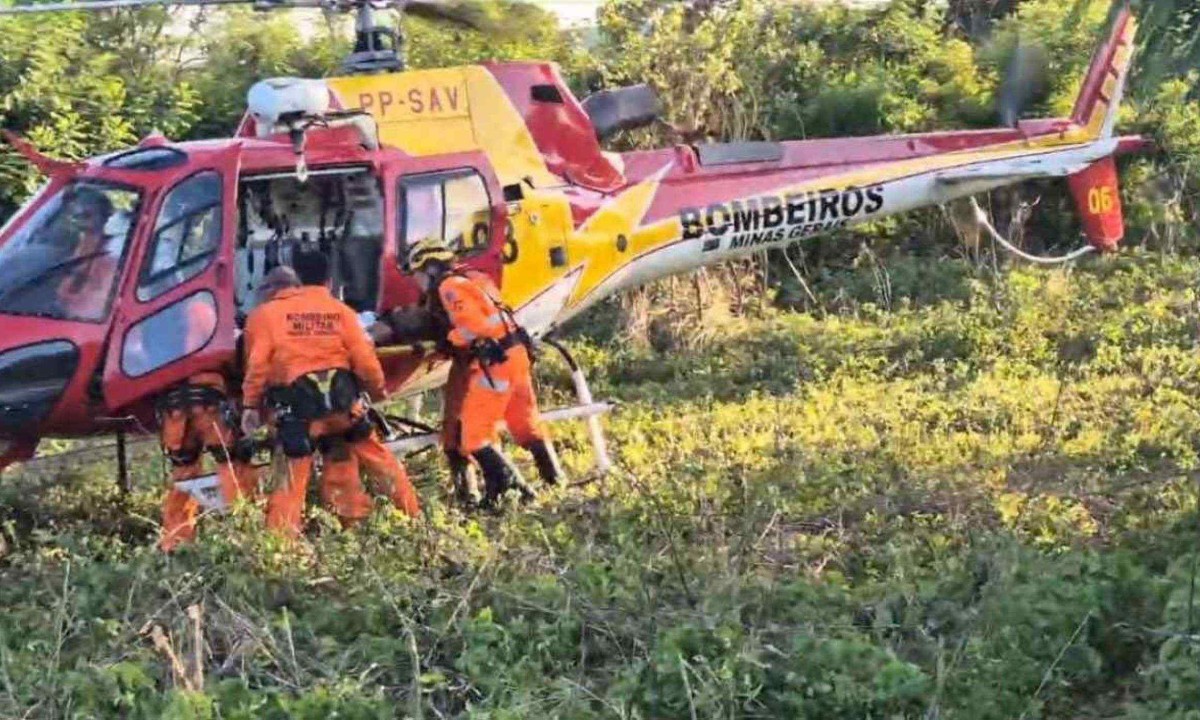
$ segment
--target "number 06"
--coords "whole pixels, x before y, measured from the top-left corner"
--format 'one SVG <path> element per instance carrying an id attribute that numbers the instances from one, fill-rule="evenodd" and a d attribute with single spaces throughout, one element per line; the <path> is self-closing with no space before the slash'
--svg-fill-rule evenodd
<path id="1" fill-rule="evenodd" d="M 1114 189 L 1110 186 L 1104 186 L 1100 187 L 1093 187 L 1088 192 L 1088 210 L 1094 214 L 1101 214 L 1110 212 L 1114 206 Z"/>

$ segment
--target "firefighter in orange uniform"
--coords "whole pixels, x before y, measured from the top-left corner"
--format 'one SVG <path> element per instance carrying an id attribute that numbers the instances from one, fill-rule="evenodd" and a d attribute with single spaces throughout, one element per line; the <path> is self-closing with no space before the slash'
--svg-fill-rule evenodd
<path id="1" fill-rule="evenodd" d="M 313 452 L 321 452 L 322 460 L 321 500 L 349 526 L 368 516 L 372 504 L 358 477 L 360 462 L 369 473 L 386 482 L 386 493 L 395 505 L 411 517 L 420 515 L 419 500 L 403 466 L 378 439 L 359 394 L 364 389 L 373 401 L 385 398 L 384 374 L 368 338 L 353 310 L 333 297 L 329 291 L 329 260 L 319 252 L 302 252 L 296 256 L 292 265 L 304 286 L 280 291 L 250 314 L 246 328 L 247 367 L 243 389 L 243 429 L 250 434 L 261 424 L 260 408 L 269 381 L 283 384 L 273 393 L 272 405 L 277 443 L 288 460 L 288 478 L 268 497 L 267 524 L 272 529 L 298 536 L 308 483 L 313 469 Z"/>
<path id="2" fill-rule="evenodd" d="M 439 240 L 425 240 L 415 244 L 408 255 L 408 266 L 425 292 L 436 297 L 446 319 L 446 341 L 458 352 L 459 374 L 452 368 L 447 390 L 447 422 L 443 430 L 448 452 L 453 449 L 462 457 L 473 457 L 483 473 L 485 485 L 484 507 L 492 507 L 503 493 L 514 486 L 527 502 L 535 496 L 518 471 L 499 449 L 497 433 L 502 420 L 517 443 L 532 453 L 542 480 L 551 485 L 559 483 L 563 475 L 556 453 L 540 417 L 533 388 L 531 369 L 531 340 L 499 298 L 499 292 L 486 276 L 456 267 L 454 253 Z"/>
<path id="3" fill-rule="evenodd" d="M 386 314 L 367 330 L 377 346 L 418 344 L 423 342 L 439 344 L 441 353 L 449 355 L 451 363 L 446 384 L 443 388 L 443 421 L 441 435 L 442 450 L 448 462 L 456 500 L 465 508 L 475 508 L 481 499 L 474 466 L 468 456 L 459 451 L 459 420 L 463 399 L 467 390 L 472 357 L 468 351 L 455 351 L 445 341 L 451 328 L 436 293 L 426 293 L 419 306 L 397 308 Z"/>
<path id="4" fill-rule="evenodd" d="M 257 496 L 258 480 L 256 471 L 251 463 L 253 451 L 238 435 L 236 414 L 229 402 L 225 377 L 221 372 L 203 372 L 170 390 L 159 400 L 160 441 L 172 465 L 172 484 L 163 501 L 163 530 L 159 545 L 162 550 L 169 551 L 195 538 L 195 522 L 199 504 L 193 496 L 174 484 L 202 476 L 202 453 L 207 450 L 215 460 L 220 493 L 225 504 L 229 505 L 244 497 L 252 500 Z M 217 322 L 216 309 L 209 303 L 198 301 L 188 304 L 185 349 L 201 348 L 211 336 Z"/>

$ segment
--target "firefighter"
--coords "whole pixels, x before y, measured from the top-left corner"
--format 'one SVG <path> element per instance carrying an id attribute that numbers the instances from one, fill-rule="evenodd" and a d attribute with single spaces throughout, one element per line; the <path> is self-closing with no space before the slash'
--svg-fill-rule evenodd
<path id="1" fill-rule="evenodd" d="M 247 363 L 243 392 L 243 429 L 250 434 L 262 424 L 259 408 L 264 401 L 268 382 L 279 383 L 271 403 L 277 443 L 287 459 L 288 475 L 268 497 L 267 527 L 295 536 L 300 533 L 303 508 L 316 451 L 322 456 L 321 499 L 349 527 L 369 515 L 371 502 L 358 477 L 360 462 L 368 472 L 386 483 L 386 493 L 395 505 L 412 518 L 421 514 L 417 496 L 404 468 L 379 440 L 360 395 L 365 390 L 372 401 L 385 398 L 384 373 L 370 343 L 353 310 L 333 297 L 329 290 L 330 264 L 324 253 L 307 251 L 297 254 L 292 265 L 303 286 L 281 290 L 249 315 L 245 336 Z"/>
<path id="2" fill-rule="evenodd" d="M 557 455 L 541 420 L 532 383 L 531 367 L 532 343 L 526 331 L 517 324 L 510 310 L 500 301 L 498 291 L 486 276 L 456 266 L 454 253 L 441 240 L 425 240 L 415 244 L 408 255 L 408 266 L 423 290 L 438 305 L 446 320 L 445 342 L 458 354 L 458 374 L 453 364 L 448 384 L 444 440 L 447 448 L 454 449 L 463 461 L 472 456 L 482 469 L 485 485 L 484 507 L 491 507 L 508 488 L 516 487 L 527 502 L 535 495 L 498 446 L 497 429 L 502 420 L 517 443 L 532 453 L 542 480 L 550 486 L 559 483 L 563 476 Z"/>
<path id="3" fill-rule="evenodd" d="M 471 359 L 469 352 L 452 350 L 444 340 L 451 329 L 435 293 L 426 293 L 419 306 L 397 308 L 385 314 L 366 329 L 376 346 L 400 345 L 430 342 L 442 345 L 439 350 L 450 357 L 451 365 L 447 382 L 443 388 L 443 423 L 441 439 L 444 454 L 450 467 L 452 481 L 457 501 L 467 509 L 477 506 L 481 498 L 474 468 L 469 457 L 460 453 L 457 444 L 457 423 Z"/>
<path id="4" fill-rule="evenodd" d="M 277 265 L 265 274 L 256 292 L 256 306 L 272 300 L 279 291 L 301 287 L 301 282 L 293 269 L 286 265 Z M 259 480 L 267 487 L 274 487 L 275 479 L 286 472 L 287 460 L 279 453 L 273 453 L 271 465 L 266 478 Z M 263 425 L 273 428 L 275 424 L 274 418 L 269 410 L 261 416 L 260 421 Z M 281 381 L 272 378 L 268 382 L 268 387 L 264 394 L 268 398 Z M 245 339 L 243 333 L 239 339 L 239 357 L 245 359 Z M 252 436 L 254 432 L 249 432 L 247 436 Z M 244 366 L 242 376 L 244 380 Z"/>
<path id="5" fill-rule="evenodd" d="M 190 494 L 175 485 L 202 475 L 202 455 L 206 450 L 215 460 L 220 494 L 224 503 L 229 506 L 241 498 L 256 499 L 258 487 L 257 473 L 251 462 L 253 454 L 251 447 L 238 435 L 236 413 L 228 397 L 225 376 L 220 372 L 205 372 L 196 375 L 166 392 L 160 399 L 157 407 L 160 425 L 160 442 L 172 465 L 171 486 L 164 497 L 162 509 L 163 527 L 158 547 L 167 552 L 195 538 L 195 522 L 200 503 Z M 217 322 L 215 310 L 209 303 L 193 302 L 188 307 L 185 347 L 201 347 L 210 335 Z"/>

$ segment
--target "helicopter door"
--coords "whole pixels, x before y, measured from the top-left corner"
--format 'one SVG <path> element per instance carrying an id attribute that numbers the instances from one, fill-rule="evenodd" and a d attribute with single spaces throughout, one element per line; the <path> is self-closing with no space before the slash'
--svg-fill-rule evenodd
<path id="1" fill-rule="evenodd" d="M 236 147 L 216 153 L 209 162 L 195 163 L 157 194 L 158 201 L 149 216 L 154 218 L 144 252 L 131 267 L 133 276 L 124 286 L 110 339 L 103 386 L 106 402 L 111 409 L 119 409 L 202 372 L 216 370 L 236 358 L 235 319 L 232 270 L 233 240 L 236 228 L 236 199 L 239 156 Z"/>

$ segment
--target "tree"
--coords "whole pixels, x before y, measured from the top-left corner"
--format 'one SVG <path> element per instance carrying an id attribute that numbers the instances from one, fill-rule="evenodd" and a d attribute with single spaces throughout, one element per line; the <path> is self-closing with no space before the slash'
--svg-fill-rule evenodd
<path id="1" fill-rule="evenodd" d="M 0 17 L 0 125 L 24 135 L 45 152 L 74 160 L 128 146 L 155 129 L 167 134 L 182 134 L 196 121 L 201 99 L 194 88 L 186 82 L 174 82 L 158 71 L 160 54 L 178 46 L 160 32 L 167 13 L 159 9 L 129 13 L 125 11 L 107 16 L 79 13 Z M 0 214 L 6 214 L 37 182 L 36 173 L 6 145 L 0 151 Z M 133 28 L 148 29 L 149 33 L 133 32 Z M 149 46 L 155 52 L 143 54 Z"/>
<path id="2" fill-rule="evenodd" d="M 570 72 L 580 63 L 580 39 L 561 29 L 554 14 L 532 3 L 509 0 L 489 0 L 475 4 L 484 28 L 479 30 L 464 28 L 445 23 L 436 23 L 420 18 L 405 18 L 408 61 L 413 68 L 427 68 L 460 65 L 492 60 L 541 60 L 559 62 Z"/>
<path id="3" fill-rule="evenodd" d="M 1137 72 L 1140 86 L 1151 96 L 1164 81 L 1185 76 L 1200 65 L 1200 0 L 1134 0 L 1131 5 L 1140 18 L 1142 51 Z M 1114 14 L 1126 0 L 1114 0 L 1109 14 Z M 1195 97 L 1196 85 L 1193 81 L 1189 95 Z M 1076 0 L 1076 4 L 1088 5 L 1087 0 Z"/>
<path id="4" fill-rule="evenodd" d="M 604 87 L 646 82 L 656 89 L 663 100 L 666 120 L 686 135 L 727 139 L 772 137 L 773 133 L 769 118 L 775 100 L 767 88 L 784 75 L 798 76 L 820 61 L 819 52 L 813 47 L 787 48 L 783 15 L 770 12 L 772 6 L 752 0 L 710 4 L 701 8 L 689 8 L 679 3 L 650 0 L 615 0 L 603 6 L 600 18 L 601 41 L 590 69 Z M 626 138 L 626 143 L 659 142 L 671 137 L 660 130 L 655 134 L 640 133 Z M 771 89 L 784 95 L 792 88 L 786 82 Z"/>
<path id="5" fill-rule="evenodd" d="M 981 40 L 987 37 L 996 21 L 1011 14 L 1021 0 L 949 0 L 946 7 L 945 18 L 947 30 L 961 34 L 974 41 Z"/>
<path id="6" fill-rule="evenodd" d="M 180 74 L 194 85 L 204 100 L 202 115 L 188 133 L 188 138 L 222 137 L 231 135 L 245 112 L 247 92 L 253 84 L 265 78 L 283 76 L 323 77 L 334 73 L 351 47 L 349 23 L 345 17 L 335 16 L 323 22 L 297 12 L 264 13 L 238 8 L 219 11 L 210 22 L 196 62 L 183 68 Z M 306 23 L 313 29 L 307 37 L 301 32 Z"/>

